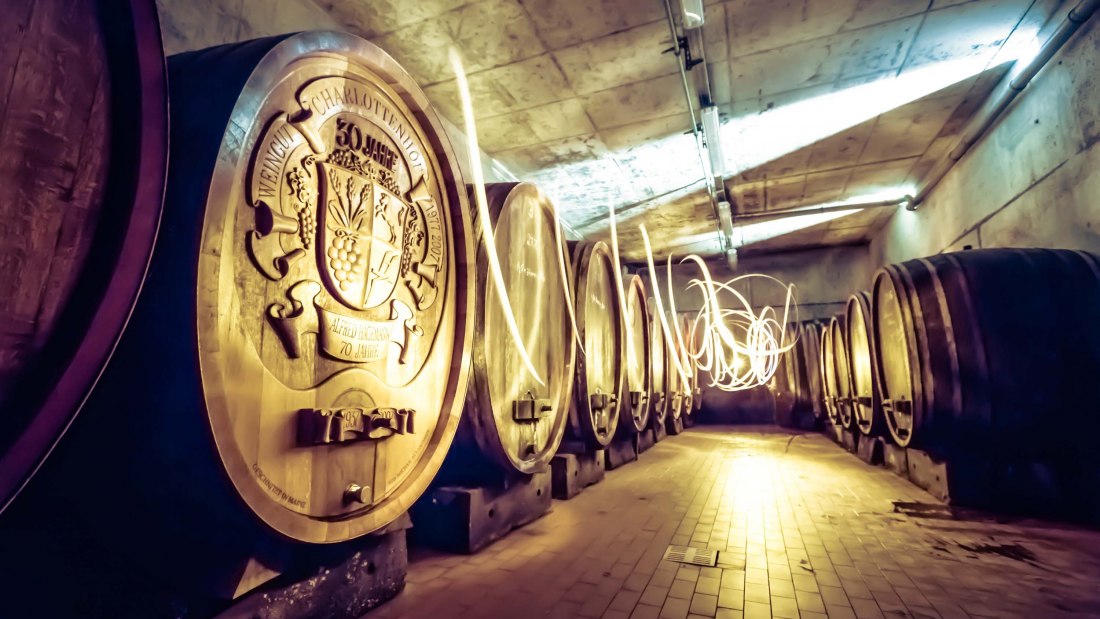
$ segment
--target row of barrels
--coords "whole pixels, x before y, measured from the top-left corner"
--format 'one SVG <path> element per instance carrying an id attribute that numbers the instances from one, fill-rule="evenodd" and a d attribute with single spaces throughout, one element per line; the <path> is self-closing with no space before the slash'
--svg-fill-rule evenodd
<path id="1" fill-rule="evenodd" d="M 15 63 L 14 93 L 1 140 L 26 163 L 1 169 L 5 182 L 18 180 L 18 196 L 1 204 L 4 263 L 1 302 L 12 321 L 0 335 L 0 508 L 46 463 L 19 506 L 64 528 L 79 523 L 121 552 L 170 557 L 179 586 L 209 588 L 213 563 L 233 567 L 241 555 L 276 564 L 290 543 L 333 544 L 379 530 L 403 515 L 438 474 L 471 477 L 488 469 L 526 475 L 546 466 L 566 434 L 596 447 L 690 413 L 695 375 L 681 385 L 673 354 L 691 369 L 689 352 L 670 345 L 638 275 L 620 276 L 605 244 L 561 242 L 554 205 L 535 187 L 525 183 L 489 186 L 487 204 L 503 281 L 493 278 L 485 239 L 441 120 L 411 77 L 378 47 L 344 33 L 306 32 L 163 57 L 154 2 L 93 3 L 73 9 L 59 0 L 27 2 L 32 29 L 22 45 L 39 47 Z M 88 57 L 99 63 L 80 98 L 56 100 Z M 74 124 L 71 135 L 50 134 L 40 110 Z M 57 168 L 64 168 L 73 188 L 55 193 Z M 36 37 L 35 30 L 65 29 L 64 36 Z M 576 338 L 565 290 L 573 291 Z M 621 277 L 628 298 L 620 305 L 616 280 Z M 512 311 L 502 310 L 500 282 Z"/>
<path id="2" fill-rule="evenodd" d="M 879 270 L 869 291 L 853 294 L 843 314 L 825 322 L 812 322 L 790 327 L 801 336 L 789 356 L 797 392 L 815 412 L 819 407 L 831 423 L 865 436 L 881 437 L 901 447 L 918 449 L 955 469 L 953 497 L 963 504 L 988 505 L 1082 517 L 1095 521 L 1100 514 L 1100 468 L 1092 458 L 1099 424 L 1092 378 L 1100 372 L 1100 332 L 1095 319 L 1100 313 L 1100 260 L 1091 253 L 1070 250 L 1005 248 L 952 252 L 891 265 Z M 812 378 L 796 373 L 804 368 Z"/>

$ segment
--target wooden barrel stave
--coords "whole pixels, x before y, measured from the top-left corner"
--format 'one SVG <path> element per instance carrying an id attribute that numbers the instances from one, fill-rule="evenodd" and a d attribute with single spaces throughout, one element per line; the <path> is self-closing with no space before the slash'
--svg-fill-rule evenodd
<path id="1" fill-rule="evenodd" d="M 1073 417 L 1073 410 L 1091 397 L 1077 378 L 1099 362 L 1091 345 L 1098 337 L 1092 329 L 1068 327 L 1083 323 L 1097 302 L 1096 258 L 1090 254 L 1063 250 L 1001 249 L 944 254 L 888 267 L 876 275 L 872 314 L 883 359 L 877 363 L 882 381 L 883 400 L 888 411 L 901 399 L 911 411 L 912 430 L 907 436 L 897 437 L 896 422 L 890 426 L 899 442 L 945 455 L 963 439 L 976 446 L 991 444 L 1024 452 L 1040 452 L 1059 442 L 1057 434 L 1069 426 L 1079 435 L 1092 423 L 1085 417 Z"/>
<path id="2" fill-rule="evenodd" d="M 832 331 L 827 321 L 822 331 L 822 340 L 819 358 L 823 397 L 823 402 L 828 420 L 835 425 L 839 424 L 838 411 L 836 404 L 836 387 L 834 358 L 832 348 Z"/>
<path id="3" fill-rule="evenodd" d="M 606 447 L 615 435 L 619 421 L 619 407 L 618 396 L 622 391 L 625 378 L 623 359 L 624 339 L 624 320 L 614 280 L 615 269 L 609 247 L 603 242 L 574 242 L 572 252 L 575 277 L 575 292 L 574 299 L 577 323 L 583 345 L 583 352 L 578 353 L 572 402 L 569 415 L 569 432 L 572 438 L 596 449 Z"/>
<path id="4" fill-rule="evenodd" d="M 668 355 L 667 344 L 664 334 L 663 326 L 657 313 L 656 305 L 651 300 L 648 304 L 649 312 L 650 341 L 651 345 L 650 351 L 651 403 L 650 419 L 652 425 L 663 425 L 671 405 L 669 394 L 670 390 L 669 385 L 670 381 L 669 372 L 673 370 L 668 366 Z"/>
<path id="5" fill-rule="evenodd" d="M 875 370 L 875 354 L 873 330 L 871 324 L 870 294 L 866 292 L 858 292 L 850 297 L 846 307 L 845 320 L 848 336 L 847 348 L 853 394 L 852 406 L 856 425 L 860 432 L 869 436 L 880 436 L 887 433 L 880 400 L 877 374 Z"/>
<path id="6" fill-rule="evenodd" d="M 156 8 L 152 1 L 70 3 L 54 0 L 20 0 L 8 7 L 6 23 L 11 29 L 2 52 L 8 104 L 0 131 L 0 173 L 9 197 L 0 206 L 4 226 L 0 230 L 0 311 L 6 319 L 0 330 L 0 472 L 0 512 L 8 504 L 64 433 L 111 355 L 136 299 L 148 265 L 163 202 L 168 147 L 167 80 Z"/>
<path id="7" fill-rule="evenodd" d="M 626 337 L 629 338 L 629 345 L 624 347 L 624 370 L 626 378 L 623 390 L 619 397 L 620 410 L 619 433 L 624 436 L 635 434 L 646 429 L 650 421 L 652 382 L 651 376 L 652 366 L 651 353 L 650 320 L 645 287 L 642 278 L 636 274 L 625 278 L 624 286 L 627 297 Z"/>
<path id="8" fill-rule="evenodd" d="M 489 214 L 492 219 L 497 251 L 514 316 L 542 384 L 528 373 L 505 325 L 496 290 L 489 273 L 487 247 L 478 227 L 477 280 L 478 301 L 476 308 L 471 384 L 456 442 L 439 477 L 439 482 L 482 483 L 504 474 L 531 474 L 545 469 L 562 441 L 572 399 L 577 343 L 567 313 L 559 254 L 554 245 L 557 216 L 553 203 L 534 185 L 526 183 L 495 183 L 486 187 Z M 533 420 L 520 409 L 529 392 L 552 408 Z M 565 265 L 565 286 L 574 286 L 565 238 L 559 237 Z"/>
<path id="9" fill-rule="evenodd" d="M 854 429 L 855 419 L 853 408 L 851 378 L 847 349 L 847 334 L 845 324 L 841 317 L 834 317 L 830 322 L 831 335 L 836 386 L 836 405 L 841 426 L 847 429 Z"/>

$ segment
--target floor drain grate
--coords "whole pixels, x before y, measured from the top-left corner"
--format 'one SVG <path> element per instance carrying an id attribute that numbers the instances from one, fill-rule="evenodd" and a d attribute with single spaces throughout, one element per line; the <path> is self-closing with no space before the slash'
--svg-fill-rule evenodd
<path id="1" fill-rule="evenodd" d="M 691 547 L 679 546 L 670 546 L 666 549 L 664 560 L 687 564 L 709 567 L 713 567 L 717 566 L 718 551 Z"/>

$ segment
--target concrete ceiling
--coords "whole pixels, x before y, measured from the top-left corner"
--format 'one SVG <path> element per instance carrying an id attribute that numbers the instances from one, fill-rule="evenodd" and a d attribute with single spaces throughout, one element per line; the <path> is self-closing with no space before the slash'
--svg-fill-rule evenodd
<path id="1" fill-rule="evenodd" d="M 718 240 L 711 202 L 699 180 L 703 176 L 677 64 L 671 46 L 663 0 L 318 0 L 339 22 L 389 51 L 419 82 L 442 114 L 461 127 L 462 118 L 446 52 L 453 46 L 462 52 L 469 75 L 481 147 L 522 179 L 536 181 L 554 198 L 566 221 L 587 237 L 605 237 L 608 204 L 620 207 L 620 237 L 625 258 L 637 260 L 644 255 L 636 224 L 645 223 L 658 256 L 671 252 L 714 253 Z M 711 96 L 728 128 L 800 104 L 815 126 L 796 134 L 789 147 L 770 139 L 776 131 L 723 144 L 727 156 L 752 163 L 734 167 L 725 182 L 735 215 L 837 201 L 909 188 L 954 145 L 960 129 L 1004 73 L 1004 41 L 1032 38 L 1057 3 L 1038 0 L 707 0 L 705 25 L 693 52 L 704 52 Z M 838 219 L 744 247 L 746 252 L 865 241 L 890 213 L 882 209 Z M 870 95 L 858 103 L 868 110 L 860 122 L 833 120 L 838 107 L 852 107 L 828 97 L 867 84 L 899 83 L 922 68 L 948 66 L 961 59 L 974 68 L 908 97 Z M 702 66 L 692 70 L 691 83 L 699 85 Z M 891 85 L 877 92 L 898 93 Z"/>

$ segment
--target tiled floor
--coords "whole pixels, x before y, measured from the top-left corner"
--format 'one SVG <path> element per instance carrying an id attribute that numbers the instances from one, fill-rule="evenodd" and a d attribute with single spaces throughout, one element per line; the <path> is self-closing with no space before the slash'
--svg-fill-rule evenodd
<path id="1" fill-rule="evenodd" d="M 413 550 L 406 589 L 397 599 L 371 613 L 368 619 L 469 617 L 650 619 L 794 617 L 810 618 L 939 617 L 1100 617 L 1100 533 L 1061 525 L 970 516 L 953 518 L 932 497 L 884 469 L 870 467 L 817 434 L 795 434 L 767 427 L 703 428 L 664 441 L 568 503 L 555 501 L 552 513 L 473 556 L 451 556 Z M 719 568 L 696 568 L 662 560 L 669 543 L 719 549 Z"/>

